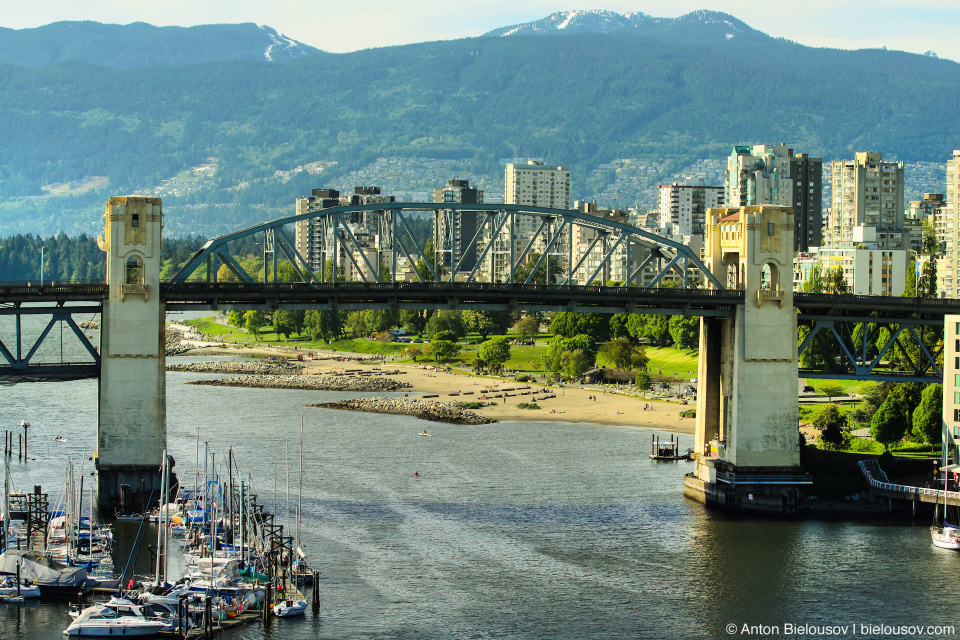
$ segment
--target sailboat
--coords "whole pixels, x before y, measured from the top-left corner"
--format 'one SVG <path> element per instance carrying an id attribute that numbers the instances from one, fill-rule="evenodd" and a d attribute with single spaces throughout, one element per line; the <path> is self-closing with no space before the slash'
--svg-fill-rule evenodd
<path id="1" fill-rule="evenodd" d="M 948 520 L 948 505 L 947 496 L 949 472 L 947 455 L 948 447 L 946 430 L 943 432 L 943 460 L 942 465 L 944 480 L 944 488 L 943 515 L 942 526 L 937 519 L 938 508 L 935 508 L 933 525 L 931 527 L 931 536 L 933 544 L 939 548 L 955 550 L 960 550 L 960 524 L 951 524 Z"/>
<path id="2" fill-rule="evenodd" d="M 306 562 L 306 557 L 300 546 L 301 535 L 302 499 L 303 452 L 303 416 L 301 416 L 300 449 L 298 486 L 298 500 L 296 518 L 296 547 L 295 545 L 296 558 L 293 562 L 292 571 L 293 578 L 296 584 L 305 585 L 313 585 L 313 573 Z"/>

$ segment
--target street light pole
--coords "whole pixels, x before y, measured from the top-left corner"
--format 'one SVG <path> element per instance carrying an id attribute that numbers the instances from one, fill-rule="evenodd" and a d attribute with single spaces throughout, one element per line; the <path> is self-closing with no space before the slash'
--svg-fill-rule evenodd
<path id="1" fill-rule="evenodd" d="M 44 254 L 45 246 L 42 246 L 41 249 L 40 272 L 40 285 L 43 286 L 44 264 Z"/>

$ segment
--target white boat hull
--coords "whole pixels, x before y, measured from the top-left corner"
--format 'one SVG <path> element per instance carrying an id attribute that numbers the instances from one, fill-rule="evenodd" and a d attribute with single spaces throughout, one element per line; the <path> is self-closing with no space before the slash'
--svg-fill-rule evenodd
<path id="1" fill-rule="evenodd" d="M 931 537 L 934 545 L 939 548 L 955 550 L 960 550 L 960 530 L 952 527 L 946 528 L 941 528 L 935 527 L 931 529 Z"/>
<path id="2" fill-rule="evenodd" d="M 274 614 L 279 617 L 290 617 L 304 615 L 306 609 L 307 603 L 301 600 L 295 601 L 283 601 L 273 606 L 273 610 Z"/>
<path id="3" fill-rule="evenodd" d="M 11 587 L 0 587 L 0 597 L 7 598 L 12 596 L 14 597 L 19 596 L 23 598 L 39 598 L 41 594 L 39 588 L 35 586 L 21 586 L 19 594 L 16 586 Z"/>
<path id="4" fill-rule="evenodd" d="M 141 621 L 106 620 L 102 621 L 88 621 L 84 623 L 71 625 L 62 633 L 67 636 L 98 637 L 131 636 L 146 637 L 155 635 L 167 628 L 166 624 L 156 621 Z"/>

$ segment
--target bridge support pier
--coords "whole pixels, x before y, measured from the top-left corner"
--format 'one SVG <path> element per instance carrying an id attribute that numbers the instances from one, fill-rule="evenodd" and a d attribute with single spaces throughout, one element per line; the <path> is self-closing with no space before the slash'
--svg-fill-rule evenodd
<path id="1" fill-rule="evenodd" d="M 793 209 L 776 206 L 756 206 L 709 210 L 704 264 L 715 274 L 745 291 L 744 302 L 727 318 L 703 318 L 701 322 L 697 416 L 694 450 L 696 469 L 685 478 L 684 494 L 703 503 L 734 509 L 783 514 L 796 513 L 800 502 L 800 487 L 811 482 L 799 467 L 798 390 L 796 351 L 796 314 L 792 301 Z"/>
<path id="2" fill-rule="evenodd" d="M 138 196 L 110 197 L 106 205 L 104 234 L 98 237 L 98 246 L 106 252 L 108 297 L 103 305 L 101 325 L 101 376 L 99 382 L 96 466 L 98 474 L 98 506 L 103 516 L 113 515 L 120 508 L 121 487 L 127 487 L 131 493 L 127 506 L 148 504 L 159 497 L 159 471 L 166 440 L 164 303 L 160 296 L 159 280 L 162 215 L 161 198 Z"/>

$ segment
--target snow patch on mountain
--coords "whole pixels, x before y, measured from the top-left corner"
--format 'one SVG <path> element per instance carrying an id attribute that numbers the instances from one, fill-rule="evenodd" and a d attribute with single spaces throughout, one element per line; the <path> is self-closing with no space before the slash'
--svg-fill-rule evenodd
<path id="1" fill-rule="evenodd" d="M 622 14 L 605 10 L 573 10 L 557 12 L 537 21 L 504 27 L 488 32 L 485 36 L 504 37 L 518 35 L 545 35 L 561 33 L 628 33 L 633 32 L 641 34 L 683 34 L 691 38 L 712 39 L 730 39 L 738 35 L 763 38 L 768 37 L 729 14 L 714 11 L 700 10 L 675 18 L 655 18 L 641 12 L 629 12 Z"/>

